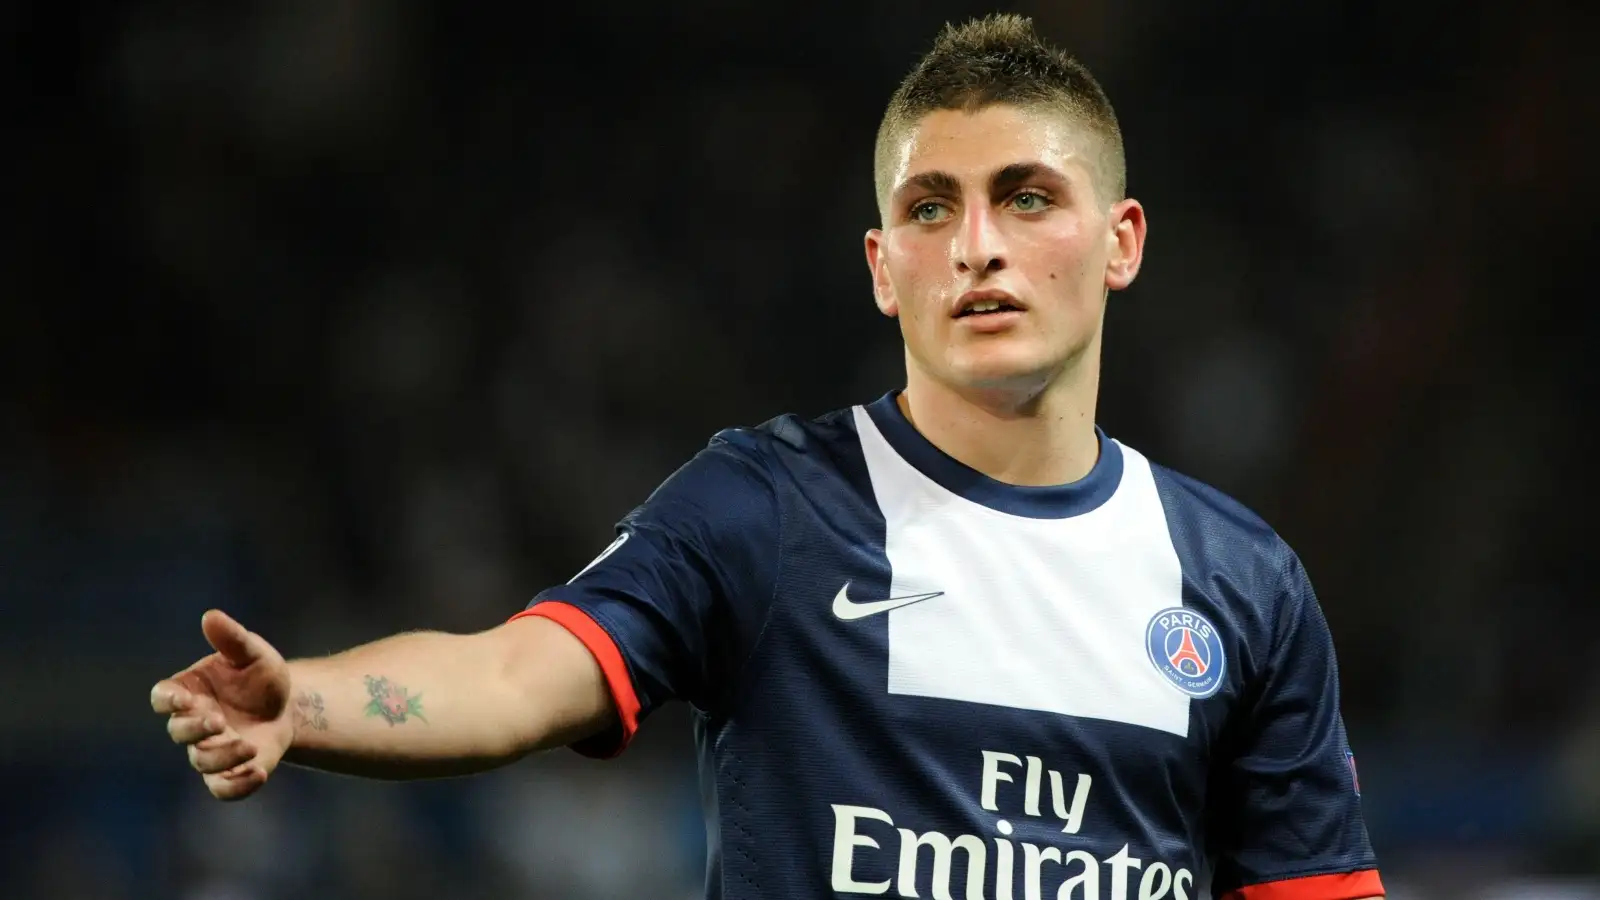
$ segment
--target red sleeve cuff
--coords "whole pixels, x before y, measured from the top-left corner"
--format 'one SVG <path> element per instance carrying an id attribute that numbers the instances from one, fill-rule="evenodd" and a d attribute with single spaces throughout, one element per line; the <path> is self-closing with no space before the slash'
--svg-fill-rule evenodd
<path id="1" fill-rule="evenodd" d="M 1384 889 L 1377 869 L 1371 869 L 1352 872 L 1311 876 L 1256 884 L 1237 889 L 1223 896 L 1223 900 L 1359 900 L 1384 896 Z"/>
<path id="2" fill-rule="evenodd" d="M 543 617 L 562 625 L 585 645 L 600 665 L 619 716 L 620 738 L 606 744 L 584 741 L 572 745 L 577 752 L 596 758 L 612 758 L 618 756 L 630 743 L 637 731 L 641 706 L 631 681 L 627 666 L 620 650 L 608 632 L 584 611 L 572 605 L 556 601 L 543 601 L 511 617 L 510 621 L 529 616 Z"/>

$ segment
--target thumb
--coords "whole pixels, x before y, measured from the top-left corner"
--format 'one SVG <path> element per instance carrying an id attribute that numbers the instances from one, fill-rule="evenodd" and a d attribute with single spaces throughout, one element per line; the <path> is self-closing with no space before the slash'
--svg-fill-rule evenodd
<path id="1" fill-rule="evenodd" d="M 244 668 L 264 656 L 264 640 L 252 633 L 231 617 L 219 610 L 213 609 L 204 614 L 201 624 L 202 630 L 210 645 L 233 666 Z"/>

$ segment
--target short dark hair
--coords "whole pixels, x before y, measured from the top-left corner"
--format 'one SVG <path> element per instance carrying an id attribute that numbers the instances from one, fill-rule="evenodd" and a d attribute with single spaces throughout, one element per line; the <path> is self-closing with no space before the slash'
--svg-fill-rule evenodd
<path id="1" fill-rule="evenodd" d="M 931 48 L 894 92 L 879 127 L 875 147 L 875 185 L 881 208 L 894 186 L 889 183 L 900 141 L 929 113 L 939 110 L 977 111 L 998 104 L 1058 111 L 1086 127 L 1103 142 L 1097 157 L 1097 190 L 1104 192 L 1107 203 L 1122 199 L 1126 190 L 1126 165 L 1120 127 L 1107 95 L 1085 65 L 1067 53 L 1046 43 L 1037 34 L 1030 18 L 1014 14 L 994 14 L 959 25 L 947 24 Z"/>

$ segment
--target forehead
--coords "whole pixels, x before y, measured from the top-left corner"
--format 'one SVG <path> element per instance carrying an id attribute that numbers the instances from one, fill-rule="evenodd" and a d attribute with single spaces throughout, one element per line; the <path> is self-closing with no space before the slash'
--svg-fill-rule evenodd
<path id="1" fill-rule="evenodd" d="M 996 104 L 971 113 L 961 110 L 937 110 L 926 115 L 902 137 L 891 171 L 890 184 L 891 190 L 916 174 L 932 171 L 946 172 L 963 180 L 970 178 L 985 178 L 999 168 L 1016 163 L 1037 161 L 1075 177 L 1088 176 L 1090 136 L 1063 113 Z"/>

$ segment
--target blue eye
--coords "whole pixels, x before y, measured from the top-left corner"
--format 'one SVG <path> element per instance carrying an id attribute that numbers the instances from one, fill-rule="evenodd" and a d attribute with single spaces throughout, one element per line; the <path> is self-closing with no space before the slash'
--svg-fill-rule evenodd
<path id="1" fill-rule="evenodd" d="M 943 204 L 926 200 L 913 206 L 910 212 L 910 218 L 915 222 L 927 224 L 939 221 L 947 210 Z"/>
<path id="2" fill-rule="evenodd" d="M 1026 191 L 1018 194 L 1012 199 L 1013 206 L 1021 212 L 1032 212 L 1044 209 L 1048 204 L 1048 198 L 1038 192 Z"/>

